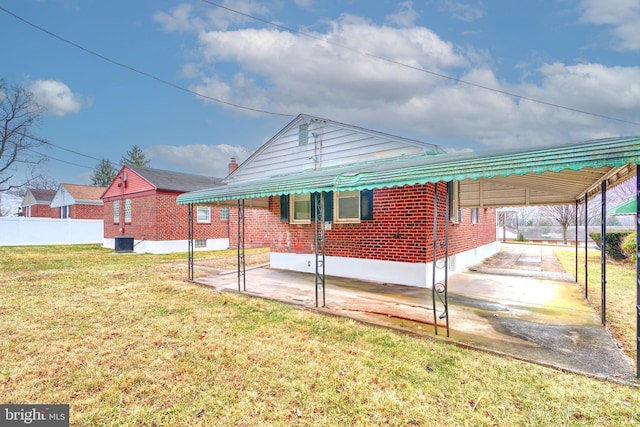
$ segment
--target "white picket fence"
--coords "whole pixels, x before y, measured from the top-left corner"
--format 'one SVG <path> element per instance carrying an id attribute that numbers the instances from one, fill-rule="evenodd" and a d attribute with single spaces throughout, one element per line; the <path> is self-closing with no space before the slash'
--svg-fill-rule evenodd
<path id="1" fill-rule="evenodd" d="M 54 245 L 63 244 L 86 244 L 103 243 L 104 229 L 102 220 L 59 219 L 45 218 L 15 217 L 0 217 L 0 246 Z"/>

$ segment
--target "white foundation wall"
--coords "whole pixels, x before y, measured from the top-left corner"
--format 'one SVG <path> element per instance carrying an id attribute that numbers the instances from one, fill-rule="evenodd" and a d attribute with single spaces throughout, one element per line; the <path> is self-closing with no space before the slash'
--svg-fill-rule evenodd
<path id="1" fill-rule="evenodd" d="M 139 240 L 134 240 L 134 253 L 143 253 L 162 254 L 178 252 L 188 252 L 188 240 L 163 241 Z M 207 239 L 206 243 L 206 247 L 194 248 L 195 251 L 210 250 L 221 250 L 229 248 L 229 238 L 222 238 L 220 239 Z M 115 249 L 115 239 L 104 239 L 103 243 L 103 247 L 113 249 Z"/>
<path id="2" fill-rule="evenodd" d="M 336 276 L 364 280 L 421 287 L 431 287 L 433 280 L 433 263 L 411 263 L 343 257 L 327 256 L 325 260 L 326 264 L 325 275 L 330 276 Z M 315 254 L 297 254 L 270 252 L 270 266 L 273 268 L 311 273 L 315 273 Z M 449 274 L 454 274 L 480 262 L 499 251 L 499 243 L 498 241 L 449 257 Z M 444 269 L 436 267 L 436 281 L 444 280 Z"/>

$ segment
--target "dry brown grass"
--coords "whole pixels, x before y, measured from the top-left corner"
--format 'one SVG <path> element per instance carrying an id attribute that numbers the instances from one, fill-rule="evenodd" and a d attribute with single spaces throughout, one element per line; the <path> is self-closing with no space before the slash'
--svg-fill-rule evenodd
<path id="1" fill-rule="evenodd" d="M 70 403 L 72 425 L 91 426 L 196 426 L 241 425 L 245 426 L 496 425 L 620 425 L 640 423 L 640 394 L 637 389 L 459 348 L 440 341 L 418 339 L 342 318 L 326 317 L 291 306 L 235 294 L 221 293 L 184 281 L 186 269 L 175 261 L 181 256 L 115 255 L 94 245 L 51 248 L 0 248 L 0 394 L 2 403 Z M 234 256 L 224 251 L 217 253 L 197 253 L 198 260 Z"/>

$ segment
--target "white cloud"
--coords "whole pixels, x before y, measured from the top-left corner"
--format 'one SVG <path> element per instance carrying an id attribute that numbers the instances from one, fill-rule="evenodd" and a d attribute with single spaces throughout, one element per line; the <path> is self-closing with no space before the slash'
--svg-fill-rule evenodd
<path id="1" fill-rule="evenodd" d="M 398 4 L 398 10 L 395 12 L 387 16 L 387 20 L 392 23 L 402 27 L 409 27 L 414 25 L 415 21 L 419 15 L 413 8 L 412 0 L 407 0 Z"/>
<path id="2" fill-rule="evenodd" d="M 440 8 L 449 13 L 456 19 L 467 22 L 471 22 L 479 19 L 484 16 L 484 7 L 481 1 L 470 2 L 468 1 L 444 0 L 440 0 Z"/>
<path id="3" fill-rule="evenodd" d="M 83 104 L 80 96 L 73 93 L 67 85 L 59 81 L 53 80 L 38 80 L 31 82 L 29 89 L 32 93 L 35 101 L 46 109 L 47 114 L 62 117 L 68 114 L 77 112 L 82 108 Z"/>
<path id="4" fill-rule="evenodd" d="M 262 15 L 268 12 L 268 8 L 263 2 L 248 0 L 224 0 L 222 5 L 236 11 L 242 14 L 235 13 L 230 10 L 209 5 L 199 5 L 194 8 L 192 4 L 184 3 L 177 6 L 169 13 L 165 12 L 157 12 L 154 16 L 154 20 L 162 25 L 166 31 L 204 31 L 208 29 L 217 29 L 226 30 L 232 26 L 251 21 L 253 20 L 246 15 L 253 15 L 257 16 Z"/>
<path id="5" fill-rule="evenodd" d="M 314 4 L 314 0 L 294 0 L 295 3 L 299 6 L 305 9 L 310 9 L 313 5 Z"/>
<path id="6" fill-rule="evenodd" d="M 408 135 L 446 146 L 447 141 L 459 141 L 466 146 L 472 141 L 491 147 L 534 145 L 638 133 L 637 127 L 526 100 L 482 88 L 478 85 L 580 110 L 636 121 L 636 113 L 640 108 L 640 67 L 612 67 L 591 63 L 574 65 L 559 63 L 546 64 L 536 70 L 528 70 L 527 78 L 514 84 L 499 79 L 488 65 L 494 62 L 488 53 L 473 47 L 462 48 L 442 39 L 428 28 L 417 26 L 399 28 L 374 24 L 361 16 L 345 15 L 334 21 L 326 21 L 326 31 L 313 32 L 310 37 L 274 29 L 249 28 L 230 31 L 216 30 L 198 32 L 199 47 L 184 72 L 196 81 L 190 88 L 211 97 L 258 109 L 295 115 L 302 112 L 401 135 Z M 465 85 L 461 80 L 472 82 L 477 85 Z M 455 77 L 446 80 L 442 75 Z"/>
<path id="7" fill-rule="evenodd" d="M 192 144 L 182 146 L 158 145 L 147 148 L 144 151 L 150 160 L 157 159 L 176 166 L 178 170 L 187 170 L 191 173 L 207 176 L 222 178 L 228 176 L 228 165 L 231 158 L 235 157 L 240 164 L 251 154 L 245 147 L 233 146 L 225 144 L 215 145 Z"/>
<path id="8" fill-rule="evenodd" d="M 615 44 L 614 49 L 622 51 L 633 51 L 640 50 L 640 33 L 638 30 L 638 24 L 640 21 L 640 2 L 637 0 L 581 0 L 579 8 L 581 12 L 580 22 L 602 25 L 606 25 L 611 27 L 610 33 Z"/>

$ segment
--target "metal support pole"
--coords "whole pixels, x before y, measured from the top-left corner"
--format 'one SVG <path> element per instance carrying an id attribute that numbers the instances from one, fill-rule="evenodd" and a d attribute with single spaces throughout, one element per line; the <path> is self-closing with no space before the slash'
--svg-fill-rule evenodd
<path id="1" fill-rule="evenodd" d="M 315 281 L 315 303 L 317 308 L 319 305 L 319 287 L 322 291 L 322 307 L 325 307 L 325 238 L 324 215 L 324 192 L 318 192 L 314 194 L 315 200 L 315 254 L 316 258 Z"/>
<path id="2" fill-rule="evenodd" d="M 438 181 L 434 185 L 434 207 L 433 230 L 433 247 L 432 270 L 432 294 L 433 314 L 434 326 L 436 336 L 438 333 L 438 325 L 437 327 L 438 318 L 436 310 L 436 271 L 437 249 L 437 239 L 438 207 Z"/>
<path id="3" fill-rule="evenodd" d="M 575 279 L 577 284 L 578 282 L 578 261 L 579 249 L 578 237 L 579 207 L 579 202 L 577 199 L 575 202 Z"/>
<path id="4" fill-rule="evenodd" d="M 584 266 L 585 274 L 585 298 L 588 299 L 588 194 L 585 194 L 585 227 L 584 231 L 585 241 L 585 262 Z"/>
<path id="5" fill-rule="evenodd" d="M 606 194 L 607 184 L 606 186 L 606 180 L 602 182 L 601 201 L 601 242 L 602 240 L 601 249 L 601 321 L 602 325 L 606 325 L 606 251 L 607 245 L 606 230 L 607 232 L 606 223 Z"/>
<path id="6" fill-rule="evenodd" d="M 640 378 L 640 304 L 640 250 L 638 244 L 638 237 L 636 237 L 636 311 L 637 320 L 636 323 L 637 346 L 636 361 L 636 367 L 637 377 Z M 636 167 L 636 236 L 640 236 L 640 181 L 638 164 Z"/>
<path id="7" fill-rule="evenodd" d="M 246 274 L 245 259 L 245 222 L 244 199 L 238 199 L 238 219 L 237 242 L 237 253 L 238 275 L 238 292 L 241 292 L 241 282 L 242 284 L 242 290 L 246 291 L 246 279 L 245 272 Z"/>
<path id="8" fill-rule="evenodd" d="M 194 229 L 193 216 L 193 204 L 189 204 L 188 207 L 188 280 L 193 282 L 194 278 L 194 244 L 193 233 Z"/>
<path id="9" fill-rule="evenodd" d="M 445 257 L 444 272 L 445 276 L 444 281 L 444 314 L 446 321 L 446 336 L 449 337 L 450 333 L 448 311 L 448 257 L 449 249 L 448 245 L 449 241 L 449 231 L 450 209 L 451 210 L 449 192 L 453 189 L 448 187 L 447 191 L 446 204 L 446 208 L 445 235 Z"/>

